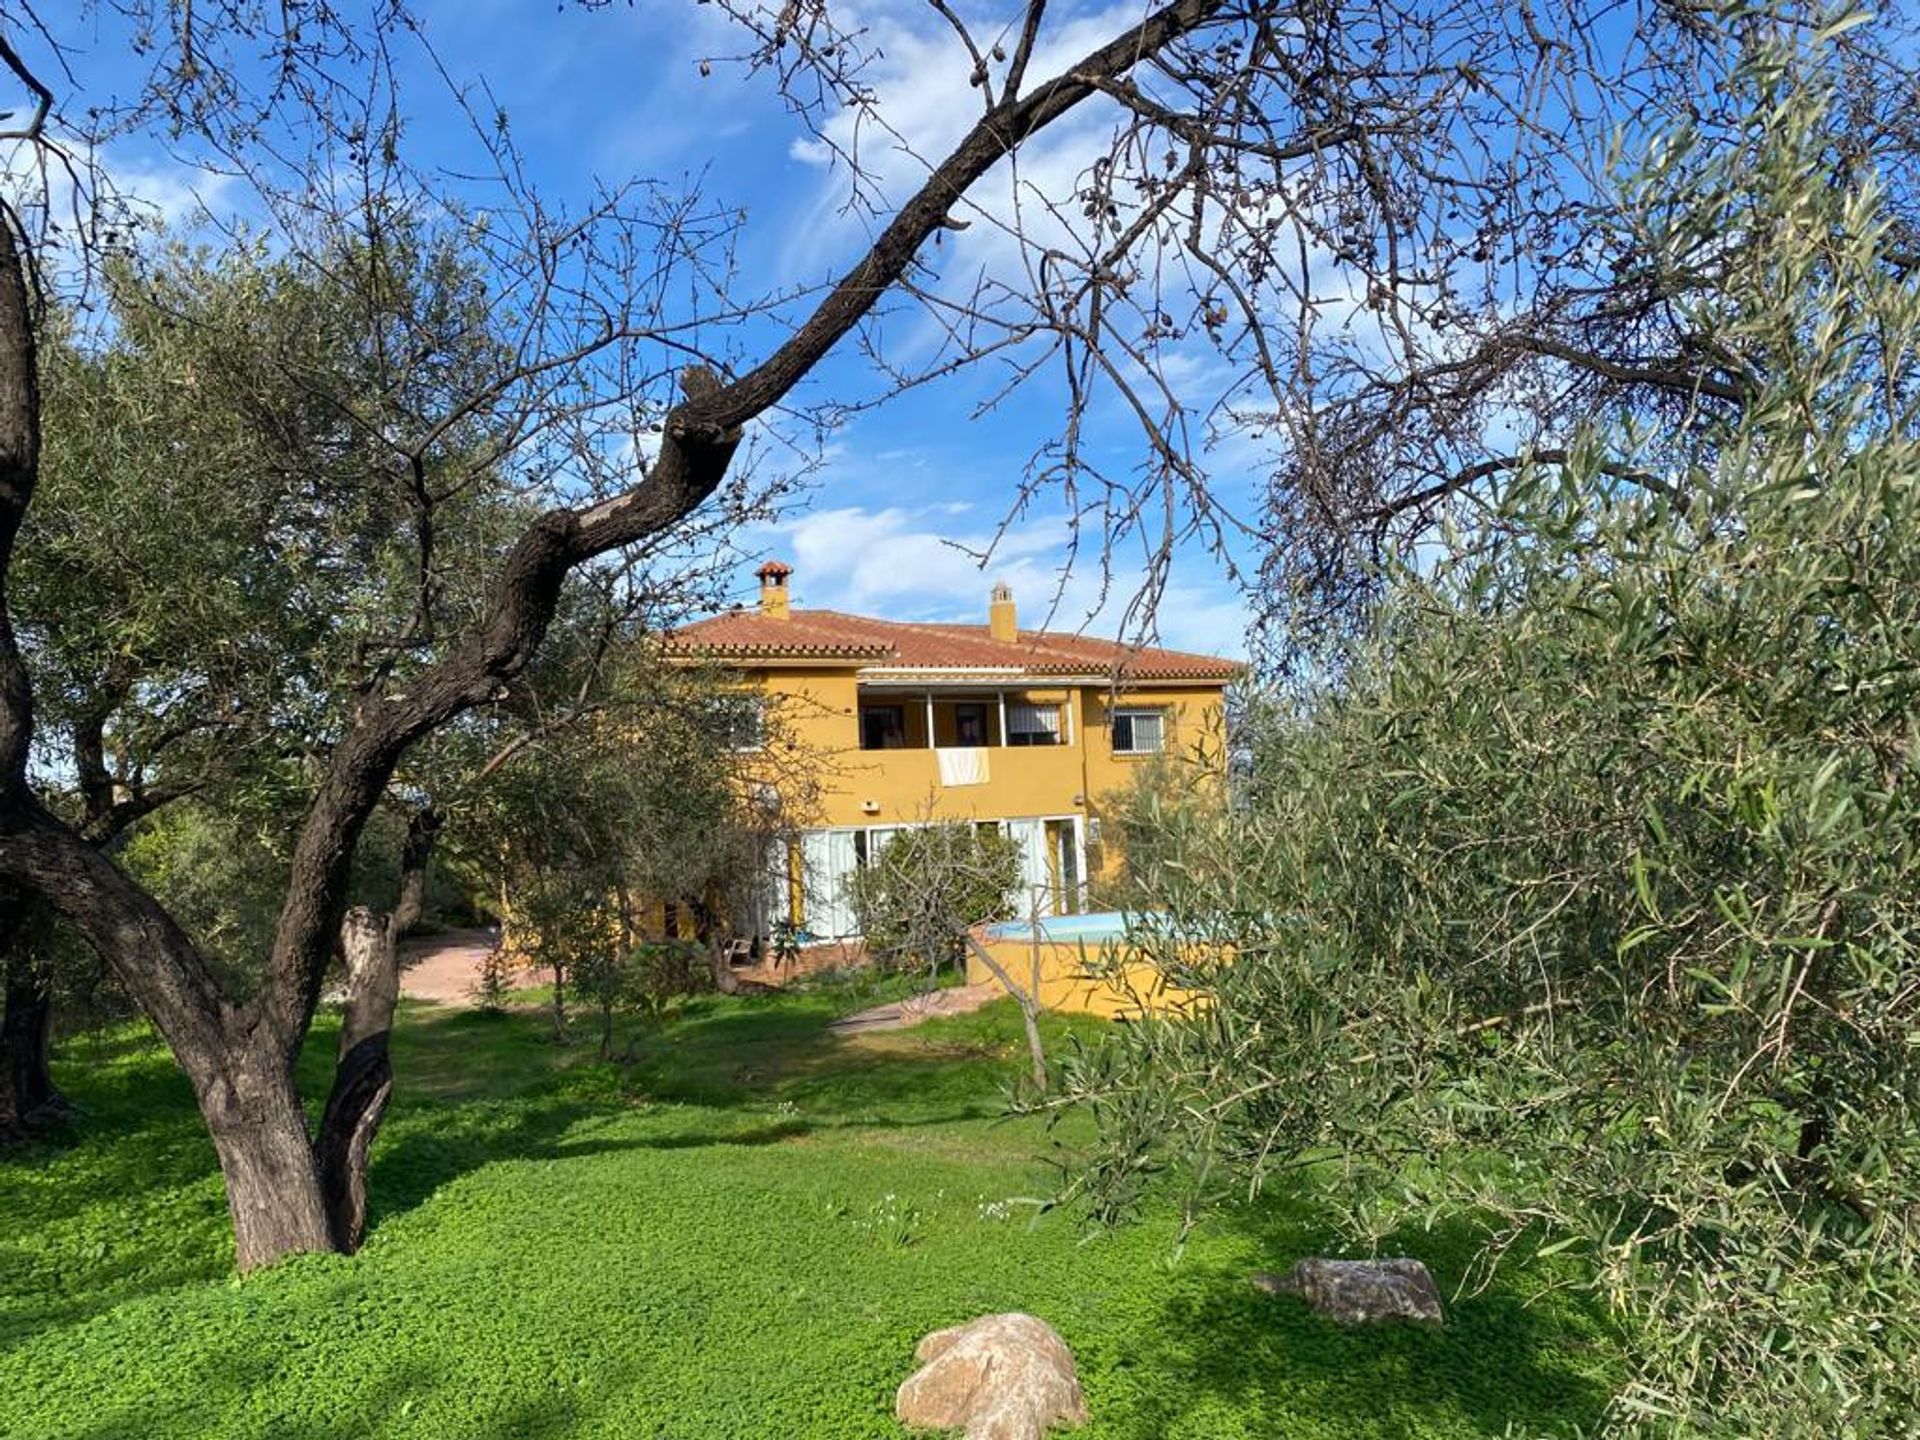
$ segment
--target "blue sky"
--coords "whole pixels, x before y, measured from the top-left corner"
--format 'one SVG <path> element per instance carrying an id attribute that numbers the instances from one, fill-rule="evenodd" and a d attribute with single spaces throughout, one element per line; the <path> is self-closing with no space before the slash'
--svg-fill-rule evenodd
<path id="1" fill-rule="evenodd" d="M 596 181 L 697 179 L 709 197 L 746 211 L 739 258 L 743 291 L 823 283 L 859 252 L 871 222 L 847 210 L 848 178 L 792 115 L 769 83 L 725 62 L 744 42 L 718 7 L 689 0 L 650 0 L 593 11 L 537 0 L 428 0 L 419 8 L 444 67 L 461 84 L 483 80 L 506 111 L 529 168 L 550 196 L 584 196 Z M 910 391 L 859 413 L 826 439 L 825 462 L 782 521 L 740 536 L 739 597 L 750 595 L 752 565 L 771 555 L 795 564 L 795 603 L 913 619 L 984 620 L 989 585 L 1012 583 L 1029 625 L 1052 613 L 1058 627 L 1116 630 L 1140 586 L 1140 543 L 1122 544 L 1104 576 L 1097 530 L 1067 569 L 1068 514 L 1059 494 L 1042 494 L 1019 521 L 1001 530 L 1032 455 L 1059 431 L 1060 397 L 1044 384 L 1029 385 L 978 418 L 973 412 L 1005 377 L 989 369 Z M 890 123 L 931 156 L 978 113 L 961 45 L 923 0 L 863 0 L 857 11 L 881 56 L 871 73 Z M 1190 542 L 1181 547 L 1153 621 L 1162 643 L 1215 653 L 1244 654 L 1247 604 L 1216 558 Z M 109 153 L 110 169 L 172 217 L 184 214 L 194 193 L 217 209 L 238 203 L 231 187 L 195 176 L 157 148 L 127 140 Z M 1071 194 L 1075 177 L 1097 151 L 1108 118 L 1092 109 L 1049 135 L 1023 163 L 1028 193 Z M 1056 39 L 1034 63 L 1038 74 L 1137 18 L 1143 3 L 1055 5 Z M 400 50 L 411 98 L 410 147 L 456 152 L 460 132 L 438 82 Z M 944 237 L 937 254 L 943 284 L 964 284 L 984 267 L 1011 275 L 1018 256 L 990 223 Z M 859 402 L 883 395 L 885 382 L 850 344 L 817 371 L 810 399 Z M 1227 441 L 1209 460 L 1216 494 L 1251 522 L 1261 460 L 1253 446 Z M 105 33 L 92 32 L 76 67 L 83 86 L 122 84 L 136 71 Z M 1090 418 L 1094 446 L 1126 473 L 1142 448 L 1116 407 L 1096 407 Z M 924 166 L 889 143 L 864 156 L 893 194 L 904 195 Z M 906 306 L 884 323 L 886 343 L 908 356 L 926 353 L 931 336 L 925 316 Z"/>

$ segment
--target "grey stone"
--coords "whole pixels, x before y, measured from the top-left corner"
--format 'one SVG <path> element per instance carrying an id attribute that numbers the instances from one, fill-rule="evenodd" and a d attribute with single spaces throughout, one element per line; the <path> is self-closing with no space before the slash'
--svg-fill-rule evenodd
<path id="1" fill-rule="evenodd" d="M 1041 1440 L 1056 1421 L 1082 1425 L 1088 1417 L 1072 1353 L 1053 1328 L 1030 1314 L 1010 1313 L 984 1316 L 968 1324 L 929 1333 L 915 1351 L 923 1367 L 899 1387 L 895 1413 L 902 1423 L 915 1428 L 963 1429 L 966 1440 Z"/>
<path id="2" fill-rule="evenodd" d="M 1444 1312 L 1436 1285 L 1426 1267 L 1416 1259 L 1401 1257 L 1369 1261 L 1310 1258 L 1301 1260 L 1284 1276 L 1263 1272 L 1251 1276 L 1254 1287 L 1270 1292 L 1298 1295 L 1312 1308 L 1346 1325 L 1396 1320 L 1435 1325 L 1444 1324 Z"/>

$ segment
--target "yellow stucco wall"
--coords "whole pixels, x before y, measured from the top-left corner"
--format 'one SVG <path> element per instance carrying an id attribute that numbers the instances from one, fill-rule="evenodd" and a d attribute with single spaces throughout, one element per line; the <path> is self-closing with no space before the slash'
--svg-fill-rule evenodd
<path id="1" fill-rule="evenodd" d="M 1222 685 L 1153 686 L 1115 694 L 1104 686 L 1066 687 L 1042 684 L 1017 688 L 1031 702 L 1071 704 L 1071 743 L 1038 747 L 985 746 L 987 780 L 979 785 L 942 786 L 936 751 L 926 748 L 923 694 L 912 689 L 863 692 L 855 670 L 770 665 L 745 672 L 745 682 L 762 688 L 770 700 L 769 748 L 783 752 L 764 756 L 759 765 L 777 786 L 781 770 L 803 770 L 817 789 L 810 812 L 797 819 L 808 827 L 877 826 L 918 823 L 930 819 L 994 819 L 1077 815 L 1097 818 L 1101 797 L 1128 787 L 1147 757 L 1113 753 L 1108 716 L 1111 707 L 1163 708 L 1170 718 L 1164 750 L 1179 757 L 1219 733 L 1224 693 Z M 859 708 L 864 697 L 901 705 L 906 723 L 906 749 L 861 750 Z M 943 707 L 937 717 L 938 739 L 951 745 L 950 723 Z"/>
<path id="2" fill-rule="evenodd" d="M 1038 942 L 1040 1004 L 1046 1009 L 1090 1014 L 1104 1018 L 1137 1018 L 1146 1012 L 1163 1014 L 1183 1012 L 1195 1003 L 1191 994 L 1168 986 L 1157 967 L 1141 957 L 1114 969 L 1115 941 L 1096 948 L 1083 941 L 1043 941 Z M 987 939 L 984 943 L 994 961 L 1022 988 L 1031 988 L 1036 946 L 1030 938 Z M 967 979 L 970 984 L 1001 983 L 978 954 L 968 954 Z"/>

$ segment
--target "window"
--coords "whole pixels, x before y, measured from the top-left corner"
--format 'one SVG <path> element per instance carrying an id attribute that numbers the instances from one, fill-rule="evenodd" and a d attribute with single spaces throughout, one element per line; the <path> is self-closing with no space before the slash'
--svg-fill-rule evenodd
<path id="1" fill-rule="evenodd" d="M 904 829 L 913 827 L 876 827 L 853 832 L 855 868 L 864 868 L 879 862 L 888 843 Z"/>
<path id="2" fill-rule="evenodd" d="M 1060 712 L 1057 706 L 1015 702 L 1006 705 L 1008 744 L 1012 746 L 1052 746 L 1060 743 Z"/>
<path id="3" fill-rule="evenodd" d="M 861 748 L 869 750 L 903 748 L 906 744 L 904 707 L 900 705 L 866 705 L 860 710 L 861 736 Z"/>
<path id="4" fill-rule="evenodd" d="M 1162 752 L 1165 744 L 1165 712 L 1153 709 L 1120 709 L 1113 712 L 1111 719 L 1112 751 L 1117 755 L 1144 755 Z"/>
<path id="5" fill-rule="evenodd" d="M 717 700 L 714 709 L 715 736 L 724 747 L 737 751 L 752 751 L 761 749 L 765 744 L 766 697 L 755 694 L 732 694 Z"/>
<path id="6" fill-rule="evenodd" d="M 981 747 L 987 745 L 987 725 L 986 708 L 983 704 L 963 703 L 954 706 L 956 745 L 960 747 Z"/>

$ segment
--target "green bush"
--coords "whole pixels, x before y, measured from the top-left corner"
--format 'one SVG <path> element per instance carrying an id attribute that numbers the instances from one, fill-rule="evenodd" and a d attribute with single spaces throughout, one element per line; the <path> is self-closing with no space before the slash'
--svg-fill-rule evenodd
<path id="1" fill-rule="evenodd" d="M 996 827 L 955 822 L 908 829 L 895 834 L 849 881 L 849 896 L 870 954 L 883 964 L 903 967 L 918 965 L 936 971 L 944 965 L 959 965 L 965 953 L 964 932 L 976 924 L 1013 918 L 1021 870 L 1019 845 Z"/>
<path id="2" fill-rule="evenodd" d="M 1096 1193 L 1119 1209 L 1169 1157 L 1210 1181 L 1338 1158 L 1354 1233 L 1367 1238 L 1412 1219 L 1471 1218 L 1485 1226 L 1490 1258 L 1510 1246 L 1584 1256 L 1595 1288 L 1628 1323 L 1635 1367 L 1608 1414 L 1616 1431 L 1687 1436 L 1880 1436 L 1910 1433 L 1920 1400 L 1920 781 L 1920 271 L 1886 256 L 1887 221 L 1872 177 L 1827 150 L 1819 59 L 1765 51 L 1748 66 L 1754 114 L 1743 145 L 1709 154 L 1684 131 L 1653 146 L 1615 218 L 1740 398 L 1656 429 L 1624 424 L 1587 435 L 1567 469 L 1520 473 L 1389 582 L 1371 632 L 1250 741 L 1255 783 L 1229 823 L 1228 852 L 1158 866 L 1173 934 L 1161 964 L 1212 1000 L 1198 1021 L 1131 1026 L 1122 1048 L 1076 1064 L 1069 1079 L 1104 1121 Z"/>

